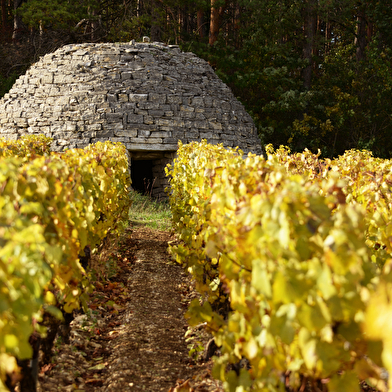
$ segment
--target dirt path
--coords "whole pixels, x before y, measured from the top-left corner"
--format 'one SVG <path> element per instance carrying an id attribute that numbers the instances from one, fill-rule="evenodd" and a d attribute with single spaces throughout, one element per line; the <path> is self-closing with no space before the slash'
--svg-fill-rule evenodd
<path id="1" fill-rule="evenodd" d="M 184 309 L 179 307 L 181 303 L 179 288 L 181 284 L 181 277 L 185 276 L 180 267 L 168 262 L 166 251 L 169 238 L 167 233 L 159 233 L 153 234 L 145 230 L 134 231 L 133 239 L 137 242 L 136 260 L 127 281 L 131 298 L 122 316 L 121 325 L 118 329 L 118 337 L 109 342 L 107 349 L 112 352 L 108 360 L 108 368 L 114 370 L 105 381 L 102 391 L 132 391 L 136 389 L 151 391 L 167 391 L 180 378 L 186 374 L 187 349 L 184 340 L 184 333 L 187 328 L 184 318 Z"/>
<path id="2" fill-rule="evenodd" d="M 211 376 L 211 363 L 194 363 L 188 356 L 189 347 L 185 337 L 188 326 L 184 317 L 188 302 L 195 297 L 189 277 L 180 267 L 172 262 L 167 252 L 169 233 L 142 227 L 129 232 L 118 251 L 114 253 L 120 261 L 121 270 L 106 284 L 96 283 L 96 291 L 90 304 L 91 314 L 77 316 L 72 324 L 71 345 L 57 344 L 54 364 L 41 369 L 39 391 L 115 392 L 138 391 L 173 391 L 177 392 L 192 391 L 222 391 L 221 387 Z M 201 330 L 197 339 L 208 339 L 207 334 Z"/>

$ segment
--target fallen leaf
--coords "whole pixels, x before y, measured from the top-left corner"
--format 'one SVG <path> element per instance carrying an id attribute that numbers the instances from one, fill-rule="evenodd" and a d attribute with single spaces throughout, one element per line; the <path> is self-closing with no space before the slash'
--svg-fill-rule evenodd
<path id="1" fill-rule="evenodd" d="M 40 371 L 42 372 L 40 373 L 45 373 L 53 369 L 56 366 L 53 364 L 47 364 L 43 366 L 42 366 Z"/>
<path id="2" fill-rule="evenodd" d="M 106 366 L 105 364 L 101 363 L 87 369 L 88 370 L 101 370 L 105 368 Z"/>
<path id="3" fill-rule="evenodd" d="M 177 387 L 176 386 L 173 392 L 189 392 L 191 388 L 191 386 L 189 384 L 189 380 L 186 380 L 186 381 Z"/>

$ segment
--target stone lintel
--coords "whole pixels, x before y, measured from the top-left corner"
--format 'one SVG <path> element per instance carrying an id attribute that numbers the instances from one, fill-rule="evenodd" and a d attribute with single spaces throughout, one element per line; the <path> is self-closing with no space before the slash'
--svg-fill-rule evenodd
<path id="1" fill-rule="evenodd" d="M 156 152 L 150 151 L 145 151 L 141 152 L 131 152 L 130 155 L 132 159 L 137 160 L 152 160 L 161 159 L 165 157 L 163 152 L 157 151 Z"/>
<path id="2" fill-rule="evenodd" d="M 173 152 L 177 150 L 179 145 L 175 144 L 156 144 L 126 143 L 126 146 L 129 151 L 173 151 Z"/>

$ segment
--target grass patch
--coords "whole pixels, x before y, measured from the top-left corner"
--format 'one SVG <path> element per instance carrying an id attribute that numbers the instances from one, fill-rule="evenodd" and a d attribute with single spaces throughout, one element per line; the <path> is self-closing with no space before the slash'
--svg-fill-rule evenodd
<path id="1" fill-rule="evenodd" d="M 129 212 L 129 220 L 125 222 L 119 238 L 113 234 L 109 233 L 107 237 L 93 254 L 89 265 L 89 269 L 93 281 L 101 281 L 105 282 L 118 274 L 119 268 L 117 264 L 120 259 L 126 256 L 127 242 L 132 232 L 132 227 L 139 226 L 146 226 L 155 229 L 170 231 L 171 227 L 171 220 L 172 216 L 168 201 L 157 201 L 148 196 L 145 196 L 133 190 L 130 191 L 131 204 Z"/>
<path id="2" fill-rule="evenodd" d="M 131 195 L 132 204 L 129 213 L 129 217 L 131 225 L 142 225 L 161 230 L 170 230 L 171 226 L 171 213 L 168 201 L 157 201 L 148 196 L 145 196 L 131 189 L 130 197 Z"/>

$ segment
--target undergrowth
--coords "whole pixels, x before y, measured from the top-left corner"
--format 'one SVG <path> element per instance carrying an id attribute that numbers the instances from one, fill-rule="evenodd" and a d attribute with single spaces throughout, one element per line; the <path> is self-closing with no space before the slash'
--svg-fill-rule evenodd
<path id="1" fill-rule="evenodd" d="M 149 196 L 142 195 L 141 193 L 132 190 L 130 194 L 132 202 L 129 213 L 130 224 L 134 226 L 139 225 L 147 226 L 155 229 L 164 230 L 170 230 L 171 226 L 171 213 L 168 201 L 164 200 L 160 201 L 155 200 Z"/>

